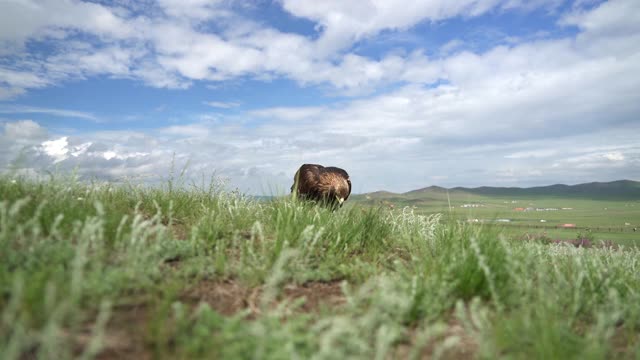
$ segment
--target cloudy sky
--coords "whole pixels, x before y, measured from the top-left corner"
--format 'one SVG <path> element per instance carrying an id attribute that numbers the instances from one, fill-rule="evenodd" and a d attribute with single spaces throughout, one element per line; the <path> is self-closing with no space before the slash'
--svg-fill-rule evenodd
<path id="1" fill-rule="evenodd" d="M 98 0 L 91 2 L 64 0 L 0 0 L 0 171 L 31 173 L 76 169 L 82 176 L 114 180 L 167 178 L 172 166 L 179 170 L 188 163 L 187 177 L 220 176 L 244 191 L 254 193 L 285 191 L 302 162 L 341 166 L 350 173 L 356 193 L 385 189 L 399 192 L 427 186 L 526 186 L 626 179 L 640 180 L 640 0 L 417 0 L 413 1 L 273 0 L 238 1 L 230 0 Z"/>

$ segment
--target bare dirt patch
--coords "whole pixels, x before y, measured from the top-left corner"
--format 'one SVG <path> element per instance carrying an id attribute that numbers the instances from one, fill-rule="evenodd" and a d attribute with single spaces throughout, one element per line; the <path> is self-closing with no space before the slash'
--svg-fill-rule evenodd
<path id="1" fill-rule="evenodd" d="M 212 309 L 223 315 L 232 315 L 250 306 L 250 300 L 252 289 L 246 287 L 233 280 L 203 280 L 194 286 L 186 290 L 181 297 L 181 300 L 194 305 L 203 302 L 207 303 Z"/>
<path id="2" fill-rule="evenodd" d="M 143 304 L 135 305 L 121 305 L 113 307 L 111 316 L 108 321 L 102 339 L 102 350 L 99 351 L 95 358 L 104 360 L 109 359 L 123 359 L 127 358 L 144 360 L 152 358 L 152 354 L 147 346 L 145 337 L 147 324 L 149 320 L 149 312 L 147 306 Z M 73 333 L 66 333 L 64 334 L 72 339 L 75 356 L 78 356 L 86 350 L 93 338 L 93 328 L 94 324 L 89 323 Z"/>
<path id="3" fill-rule="evenodd" d="M 169 228 L 172 234 L 174 239 L 183 240 L 188 240 L 190 236 L 190 228 L 181 222 L 176 220 L 174 220 L 174 221 Z"/>
<path id="4" fill-rule="evenodd" d="M 301 310 L 305 312 L 315 312 L 324 306 L 329 307 L 336 307 L 344 304 L 346 300 L 341 288 L 341 281 L 335 280 L 327 282 L 321 282 L 315 281 L 309 282 L 299 285 L 288 285 L 283 288 L 283 297 L 287 299 L 295 299 L 304 298 L 305 302 L 301 306 Z"/>
<path id="5" fill-rule="evenodd" d="M 247 288 L 234 280 L 212 281 L 204 280 L 185 292 L 182 297 L 183 301 L 193 304 L 203 302 L 207 303 L 211 308 L 224 315 L 232 315 L 242 310 L 249 309 L 252 315 L 256 315 L 260 313 L 259 309 L 263 292 L 262 287 Z M 340 281 L 330 281 L 326 282 L 316 281 L 312 281 L 302 284 L 293 284 L 285 285 L 273 305 L 274 307 L 278 302 L 287 301 L 292 302 L 304 297 L 304 303 L 296 310 L 307 313 L 316 312 L 323 307 L 335 307 L 344 304 L 345 298 L 340 286 Z"/>
<path id="6" fill-rule="evenodd" d="M 96 359 L 121 359 L 125 358 L 140 359 L 150 359 L 152 355 L 147 346 L 145 336 L 149 319 L 149 313 L 148 308 L 144 305 L 130 305 L 116 307 L 109 322 L 105 334 L 104 347 Z"/>
<path id="7" fill-rule="evenodd" d="M 478 345 L 474 338 L 468 333 L 457 319 L 451 318 L 447 324 L 447 327 L 444 333 L 422 345 L 418 357 L 420 359 L 431 359 L 439 346 L 441 346 L 446 340 L 454 337 L 458 339 L 454 346 L 444 350 L 440 356 L 445 359 L 473 359 L 477 353 L 478 349 Z M 409 358 L 413 351 L 414 346 L 421 346 L 416 343 L 419 341 L 416 329 L 409 331 L 406 342 L 397 346 L 393 354 L 392 358 Z"/>
<path id="8" fill-rule="evenodd" d="M 620 324 L 615 330 L 611 339 L 612 358 L 633 358 L 633 355 L 636 353 L 638 344 L 640 344 L 640 334 L 636 331 L 626 329 Z"/>
<path id="9" fill-rule="evenodd" d="M 478 349 L 478 345 L 475 339 L 464 328 L 460 322 L 454 319 L 449 322 L 449 326 L 444 336 L 446 338 L 454 336 L 458 338 L 459 340 L 458 344 L 451 349 L 446 350 L 443 357 L 453 359 L 469 359 L 474 357 Z"/>

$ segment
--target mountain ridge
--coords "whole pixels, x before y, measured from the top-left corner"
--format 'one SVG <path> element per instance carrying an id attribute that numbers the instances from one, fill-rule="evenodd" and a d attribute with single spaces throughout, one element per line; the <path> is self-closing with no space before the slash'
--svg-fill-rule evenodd
<path id="1" fill-rule="evenodd" d="M 529 187 L 501 187 L 491 186 L 469 187 L 455 187 L 449 188 L 433 185 L 401 193 L 394 193 L 387 191 L 377 191 L 358 195 L 381 198 L 386 196 L 403 197 L 407 197 L 411 198 L 446 193 L 464 193 L 476 195 L 495 196 L 538 196 L 542 195 L 553 196 L 585 197 L 592 198 L 617 198 L 640 199 L 640 181 L 624 179 L 607 182 L 590 182 L 571 185 L 563 184 L 559 183 L 550 185 Z"/>

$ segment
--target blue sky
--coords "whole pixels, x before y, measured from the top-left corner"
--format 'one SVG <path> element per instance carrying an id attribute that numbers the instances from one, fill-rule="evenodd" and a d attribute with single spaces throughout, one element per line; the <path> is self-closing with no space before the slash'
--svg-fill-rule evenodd
<path id="1" fill-rule="evenodd" d="M 75 169 L 86 178 L 154 181 L 168 177 L 172 161 L 177 168 L 188 164 L 187 177 L 217 176 L 248 193 L 287 191 L 296 168 L 305 162 L 344 167 L 351 174 L 355 193 L 385 189 L 400 192 L 426 186 L 524 186 L 640 178 L 640 3 L 636 0 L 591 1 L 521 0 L 328 1 L 284 0 L 279 1 L 189 0 L 130 1 L 15 0 L 0 3 L 0 170 L 31 174 Z"/>

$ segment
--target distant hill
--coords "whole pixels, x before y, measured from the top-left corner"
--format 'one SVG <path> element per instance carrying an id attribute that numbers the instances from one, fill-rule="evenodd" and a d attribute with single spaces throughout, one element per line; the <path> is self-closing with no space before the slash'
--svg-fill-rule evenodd
<path id="1" fill-rule="evenodd" d="M 598 199 L 635 200 L 640 200 L 640 182 L 629 180 L 621 180 L 609 182 L 595 182 L 573 185 L 558 184 L 546 186 L 524 188 L 516 187 L 481 187 L 469 188 L 463 187 L 445 188 L 437 186 L 431 186 L 399 194 L 382 191 L 357 195 L 356 199 L 381 200 L 388 200 L 401 198 L 405 200 L 434 199 L 440 199 L 448 195 L 469 195 L 509 197 L 549 196 L 558 197 L 568 197 Z"/>
<path id="2" fill-rule="evenodd" d="M 371 196 L 370 197 L 378 198 L 394 196 L 400 195 L 399 194 L 387 191 L 375 191 L 377 192 L 368 193 L 367 195 Z"/>
<path id="3" fill-rule="evenodd" d="M 415 190 L 414 190 L 404 193 L 406 195 L 412 195 L 428 193 L 440 193 L 445 192 L 449 189 L 437 186 L 430 186 L 428 187 Z"/>

